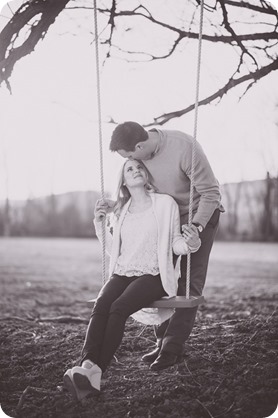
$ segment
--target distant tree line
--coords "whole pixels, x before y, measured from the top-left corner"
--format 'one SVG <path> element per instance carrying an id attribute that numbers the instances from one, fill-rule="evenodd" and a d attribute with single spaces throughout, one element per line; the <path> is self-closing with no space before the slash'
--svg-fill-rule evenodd
<path id="1" fill-rule="evenodd" d="M 99 195 L 94 192 L 74 192 L 61 195 L 51 195 L 44 198 L 34 199 L 29 199 L 23 202 L 7 202 L 0 208 L 0 234 L 5 236 L 56 237 L 95 237 L 95 232 L 93 224 L 93 217 L 95 202 Z"/>
<path id="2" fill-rule="evenodd" d="M 99 196 L 97 192 L 73 192 L 59 195 L 51 195 L 47 197 L 38 199 L 29 199 L 23 202 L 11 202 L 7 199 L 0 207 L 0 236 L 49 237 L 64 237 L 91 238 L 96 236 L 93 224 L 93 217 L 95 203 Z M 266 180 L 225 184 L 221 186 L 223 202 L 226 212 L 221 217 L 217 238 L 221 240 L 262 241 L 273 241 L 278 242 L 278 178 L 271 178 L 268 174 Z"/>
<path id="3" fill-rule="evenodd" d="M 229 240 L 252 241 L 273 241 L 278 242 L 278 178 L 273 178 L 267 173 L 266 179 L 258 181 L 247 181 L 243 182 L 226 184 L 221 187 L 223 202 L 227 212 L 221 216 L 220 227 L 218 233 L 218 239 Z"/>

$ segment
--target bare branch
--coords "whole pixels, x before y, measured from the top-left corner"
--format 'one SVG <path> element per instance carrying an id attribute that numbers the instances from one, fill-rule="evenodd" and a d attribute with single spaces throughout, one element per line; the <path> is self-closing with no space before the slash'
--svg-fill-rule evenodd
<path id="1" fill-rule="evenodd" d="M 229 77 L 229 81 L 220 89 L 208 97 L 199 102 L 200 106 L 209 103 L 217 99 L 221 100 L 224 94 L 236 86 L 246 82 L 247 86 L 244 94 L 260 79 L 272 71 L 277 70 L 277 54 L 274 48 L 278 41 L 278 14 L 275 8 L 263 0 L 257 0 L 252 3 L 245 0 L 214 0 L 210 5 L 206 4 L 205 7 L 208 17 L 214 17 L 214 13 L 219 15 L 211 22 L 207 19 L 207 25 L 202 36 L 203 40 L 214 44 L 220 43 L 232 46 L 238 54 L 238 61 L 236 71 Z M 191 18 L 187 15 L 185 19 L 180 18 L 182 27 L 158 19 L 142 2 L 136 7 L 130 10 L 121 10 L 122 2 L 112 0 L 107 7 L 98 8 L 98 12 L 103 14 L 107 20 L 104 24 L 100 32 L 102 36 L 101 43 L 109 49 L 103 63 L 117 50 L 122 53 L 118 55 L 130 58 L 134 61 L 136 56 L 146 58 L 150 61 L 168 58 L 176 52 L 180 44 L 190 40 L 197 40 L 199 36 L 193 10 Z M 69 5 L 70 0 L 30 0 L 24 2 L 14 14 L 0 34 L 0 84 L 4 81 L 10 90 L 9 82 L 15 63 L 32 52 L 39 41 L 44 38 L 50 26 L 62 10 L 83 9 L 89 13 L 92 7 L 86 3 L 83 6 L 73 2 Z M 157 55 L 144 49 L 137 51 L 138 47 L 124 51 L 121 44 L 115 44 L 115 32 L 118 22 L 127 19 L 135 25 L 148 22 L 152 26 L 171 33 L 166 49 Z M 153 124 L 163 124 L 172 118 L 181 116 L 191 111 L 195 106 L 191 105 L 184 109 L 164 114 L 155 118 Z M 248 73 L 242 76 L 239 73 L 243 66 L 248 64 L 246 57 L 249 56 L 256 65 L 256 71 Z M 244 19 L 232 22 L 230 16 L 232 11 L 243 11 Z M 218 17 L 223 18 L 224 35 L 221 32 L 221 24 Z M 270 63 L 260 68 L 257 60 L 260 64 L 265 62 Z M 262 32 L 256 31 L 260 23 Z M 246 20 L 250 29 L 246 32 Z M 235 29 L 238 24 L 242 24 L 241 28 Z M 248 12 L 249 11 L 250 21 L 248 21 Z M 195 2 L 199 5 L 199 0 Z M 22 35 L 24 31 L 25 39 Z"/>
<path id="2" fill-rule="evenodd" d="M 107 58 L 109 58 L 110 54 L 110 49 L 112 45 L 112 40 L 115 27 L 115 22 L 116 4 L 116 0 L 112 0 L 112 6 L 110 12 L 110 17 L 108 23 L 109 24 L 111 25 L 110 34 L 110 35 L 106 42 L 104 43 L 108 43 L 110 48 L 107 54 Z"/>
<path id="3" fill-rule="evenodd" d="M 225 3 L 232 6 L 245 8 L 251 10 L 261 13 L 278 16 L 277 15 L 277 11 L 269 5 L 268 6 L 265 2 L 261 1 L 262 6 L 255 5 L 244 1 L 238 2 L 238 0 L 235 1 L 231 0 L 225 0 Z"/>
<path id="4" fill-rule="evenodd" d="M 179 35 L 180 40 L 184 38 L 193 39 L 198 39 L 200 33 L 196 32 L 186 31 L 176 27 L 157 20 L 150 15 L 146 16 L 145 14 L 138 12 L 128 10 L 118 11 L 120 12 L 115 13 L 114 18 L 124 17 L 129 16 L 138 16 L 146 19 L 157 25 L 176 33 Z M 238 42 L 249 41 L 263 40 L 267 41 L 273 39 L 278 39 L 278 33 L 273 31 L 269 32 L 251 33 L 236 35 Z M 230 36 L 220 35 L 208 35 L 204 33 L 202 37 L 204 40 L 216 43 L 217 42 L 227 43 L 229 44 L 235 39 L 234 35 Z M 108 10 L 101 9 L 103 12 Z"/>
<path id="5" fill-rule="evenodd" d="M 11 75 L 14 66 L 16 62 L 33 51 L 40 39 L 43 39 L 50 25 L 53 24 L 57 16 L 65 7 L 69 0 L 48 0 L 47 2 L 42 0 L 35 0 L 31 2 L 27 1 L 16 12 L 4 28 L 0 34 L 0 84 L 4 81 L 11 92 L 11 89 L 8 80 Z M 29 35 L 25 41 L 19 46 L 15 48 L 13 46 L 13 42 L 16 37 L 18 37 L 20 31 L 33 19 L 40 15 L 39 19 L 36 23 L 32 23 Z"/>
<path id="6" fill-rule="evenodd" d="M 212 103 L 215 99 L 220 99 L 229 91 L 233 88 L 250 80 L 254 83 L 255 82 L 269 74 L 269 73 L 278 69 L 278 59 L 270 64 L 260 69 L 253 72 L 247 74 L 237 79 L 232 78 L 221 88 L 219 90 L 203 100 L 199 101 L 199 106 L 200 106 Z M 154 118 L 153 122 L 146 125 L 146 127 L 157 125 L 163 125 L 173 118 L 180 117 L 188 113 L 193 110 L 195 105 L 192 104 L 184 109 L 167 113 Z"/>
<path id="7" fill-rule="evenodd" d="M 223 0 L 218 0 L 221 6 L 223 15 L 223 22 L 226 29 L 231 34 L 233 38 L 245 54 L 249 55 L 256 65 L 258 68 L 258 65 L 255 59 L 248 51 L 241 41 L 238 36 L 232 28 L 229 22 L 228 17 L 228 13 L 225 5 L 225 1 Z"/>

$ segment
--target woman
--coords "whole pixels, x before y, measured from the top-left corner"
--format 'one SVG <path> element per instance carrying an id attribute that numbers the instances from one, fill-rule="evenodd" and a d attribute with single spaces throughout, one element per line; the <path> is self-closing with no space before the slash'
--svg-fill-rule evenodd
<path id="1" fill-rule="evenodd" d="M 100 391 L 101 374 L 105 371 L 122 340 L 126 320 L 131 315 L 163 296 L 175 296 L 177 291 L 177 280 L 174 269 L 173 260 L 173 252 L 177 255 L 185 254 L 189 251 L 194 252 L 200 248 L 200 237 L 190 228 L 181 236 L 178 205 L 170 196 L 156 193 L 150 183 L 148 173 L 142 162 L 135 160 L 127 160 L 123 166 L 116 203 L 111 209 L 111 202 L 107 199 L 98 201 L 95 208 L 95 224 L 97 235 L 100 240 L 102 235 L 101 224 L 106 215 L 113 210 L 116 220 L 113 230 L 113 236 L 106 230 L 106 245 L 107 251 L 110 255 L 110 265 L 109 269 L 110 279 L 101 289 L 94 307 L 87 330 L 82 353 L 81 366 L 76 366 L 66 372 L 64 376 L 64 383 L 76 399 L 80 400 L 95 390 Z"/>

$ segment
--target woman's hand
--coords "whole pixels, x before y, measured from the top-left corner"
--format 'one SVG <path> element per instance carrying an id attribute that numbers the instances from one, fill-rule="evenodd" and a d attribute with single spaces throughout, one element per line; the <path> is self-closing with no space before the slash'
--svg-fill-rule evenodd
<path id="1" fill-rule="evenodd" d="M 96 203 L 94 212 L 95 218 L 97 222 L 101 222 L 106 217 L 107 213 L 108 213 L 112 212 L 115 205 L 115 203 L 114 201 L 110 199 L 105 198 L 103 199 L 98 199 Z"/>
<path id="2" fill-rule="evenodd" d="M 194 225 L 188 226 L 190 225 L 185 224 L 183 225 L 182 226 L 182 234 L 185 239 L 185 240 L 189 247 L 192 252 L 196 252 L 200 247 L 201 243 L 201 241 L 199 237 L 199 233 L 197 227 Z"/>

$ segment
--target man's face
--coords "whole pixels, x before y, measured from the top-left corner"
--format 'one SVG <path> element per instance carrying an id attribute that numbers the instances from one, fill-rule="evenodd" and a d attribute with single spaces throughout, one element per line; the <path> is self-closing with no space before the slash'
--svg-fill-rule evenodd
<path id="1" fill-rule="evenodd" d="M 152 153 L 149 149 L 149 147 L 147 141 L 145 141 L 137 144 L 136 145 L 134 151 L 130 151 L 120 150 L 117 151 L 119 155 L 120 155 L 124 158 L 140 160 L 144 161 L 149 159 L 152 158 Z"/>

